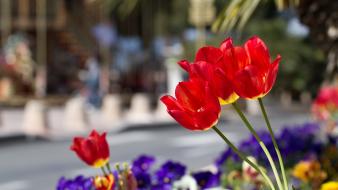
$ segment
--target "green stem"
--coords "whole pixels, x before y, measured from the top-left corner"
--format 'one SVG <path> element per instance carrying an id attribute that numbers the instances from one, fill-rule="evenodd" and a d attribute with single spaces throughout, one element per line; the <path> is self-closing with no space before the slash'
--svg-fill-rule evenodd
<path id="1" fill-rule="evenodd" d="M 117 189 L 121 190 L 125 190 L 125 180 L 123 174 L 123 172 L 120 167 L 119 163 L 118 162 L 115 166 L 117 171 L 118 171 L 119 178 L 117 182 L 119 188 Z"/>
<path id="2" fill-rule="evenodd" d="M 230 140 L 215 126 L 212 127 L 216 132 L 228 145 L 240 158 L 246 162 L 262 175 L 265 180 L 269 186 L 270 186 L 272 190 L 275 190 L 275 188 L 271 180 L 267 175 L 259 166 L 248 159 L 242 152 L 238 150 L 234 144 L 232 144 Z"/>
<path id="3" fill-rule="evenodd" d="M 261 110 L 266 123 L 268 129 L 273 143 L 274 147 L 275 150 L 279 161 L 280 167 L 282 174 L 284 184 L 284 188 L 287 190 L 288 188 L 288 184 L 286 175 L 284 166 L 283 159 L 280 152 L 278 145 L 275 138 L 274 133 L 272 129 L 271 125 L 266 112 L 263 102 L 261 98 L 258 99 L 260 106 Z"/>
<path id="4" fill-rule="evenodd" d="M 111 169 L 109 161 L 106 165 L 107 169 L 110 174 L 112 174 L 112 170 Z"/>
<path id="5" fill-rule="evenodd" d="M 105 177 L 106 175 L 107 177 L 107 174 L 104 168 L 104 166 L 102 166 L 101 169 Z"/>
<path id="6" fill-rule="evenodd" d="M 233 105 L 233 106 L 236 111 L 240 117 L 243 121 L 246 126 L 258 142 L 265 154 L 271 166 L 273 172 L 279 189 L 282 190 L 283 190 L 283 188 L 280 177 L 278 173 L 277 168 L 273 160 L 271 155 L 266 146 L 259 136 L 250 123 L 245 116 L 236 103 L 237 102 L 231 104 Z"/>

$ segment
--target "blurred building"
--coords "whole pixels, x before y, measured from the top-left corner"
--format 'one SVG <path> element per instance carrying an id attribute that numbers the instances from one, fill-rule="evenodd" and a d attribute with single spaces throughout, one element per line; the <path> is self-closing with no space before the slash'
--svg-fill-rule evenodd
<path id="1" fill-rule="evenodd" d="M 100 21 L 102 15 L 99 10 L 100 6 L 95 1 L 81 0 L 0 0 L 0 30 L 1 34 L 0 43 L 3 48 L 11 36 L 19 34 L 25 37 L 32 54 L 32 58 L 35 62 L 33 72 L 36 80 L 31 82 L 31 88 L 36 90 L 40 87 L 42 92 L 36 92 L 43 95 L 47 93 L 54 94 L 68 94 L 77 88 L 78 73 L 79 69 L 83 68 L 85 62 L 97 49 L 97 45 L 96 41 L 91 33 L 91 29 Z M 14 83 L 20 83 L 20 79 Z M 0 59 L 2 62 L 7 59 Z M 4 78 L 4 73 L 0 77 Z"/>

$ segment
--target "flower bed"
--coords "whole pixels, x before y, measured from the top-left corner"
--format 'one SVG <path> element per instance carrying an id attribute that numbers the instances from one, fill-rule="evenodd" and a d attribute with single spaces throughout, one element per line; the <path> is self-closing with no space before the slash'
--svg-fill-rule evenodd
<path id="1" fill-rule="evenodd" d="M 257 173 L 244 163 L 228 148 L 217 157 L 213 164 L 217 170 L 209 171 L 190 171 L 184 164 L 172 160 L 168 160 L 160 164 L 159 168 L 154 168 L 157 161 L 155 157 L 147 155 L 142 155 L 135 159 L 130 165 L 130 169 L 137 183 L 137 189 L 144 190 L 188 189 L 192 190 L 196 189 L 206 189 L 214 187 L 221 187 L 231 189 L 259 189 L 262 180 Z M 285 164 L 288 175 L 292 180 L 294 186 L 305 190 L 309 189 L 321 189 L 330 190 L 326 186 L 338 186 L 337 183 L 327 183 L 327 185 L 321 185 L 327 181 L 332 181 L 338 179 L 338 161 L 337 138 L 327 135 L 323 138 L 319 139 L 317 134 L 321 133 L 321 127 L 315 123 L 307 123 L 302 125 L 289 126 L 285 127 L 277 137 L 277 141 L 281 146 L 281 152 L 285 157 Z M 90 190 L 95 189 L 95 177 L 91 176 L 85 177 L 81 175 L 71 179 L 60 178 L 56 190 L 77 189 Z M 239 146 L 241 150 L 253 156 L 261 166 L 268 166 L 264 154 L 260 149 L 256 141 L 251 136 L 241 142 Z M 258 132 L 269 149 L 273 149 L 272 143 L 266 131 Z M 114 189 L 118 188 L 119 175 L 117 171 L 114 171 Z"/>

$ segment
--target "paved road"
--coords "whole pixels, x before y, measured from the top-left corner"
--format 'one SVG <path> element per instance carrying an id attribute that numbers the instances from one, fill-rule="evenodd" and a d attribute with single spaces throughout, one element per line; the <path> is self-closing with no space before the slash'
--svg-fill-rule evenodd
<path id="1" fill-rule="evenodd" d="M 94 174 L 100 172 L 85 166 L 69 149 L 71 141 L 70 139 L 55 141 L 29 140 L 12 141 L 0 144 L 0 190 L 53 190 L 58 179 L 62 175 L 69 176 L 74 176 L 77 174 Z M 170 159 L 185 162 L 192 171 L 212 163 L 217 156 L 225 147 L 222 141 L 216 135 L 213 131 L 201 132 L 190 132 L 174 124 L 173 126 L 161 127 L 131 129 L 116 133 L 109 134 L 108 139 L 111 150 L 111 162 L 118 162 L 132 159 L 143 153 L 156 155 L 160 163 L 166 159 Z M 234 143 L 237 143 L 248 134 L 236 116 L 228 116 L 232 119 L 221 122 L 221 128 Z M 309 115 L 298 113 L 286 113 L 271 114 L 272 122 L 276 130 L 284 124 L 292 124 L 299 123 L 309 120 Z M 262 127 L 264 126 L 260 117 L 250 117 L 250 120 L 254 122 L 254 126 Z"/>

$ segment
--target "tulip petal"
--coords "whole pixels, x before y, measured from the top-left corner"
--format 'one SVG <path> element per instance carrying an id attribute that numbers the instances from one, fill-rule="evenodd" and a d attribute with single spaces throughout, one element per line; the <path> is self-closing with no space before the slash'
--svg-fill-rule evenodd
<path id="1" fill-rule="evenodd" d="M 237 66 L 237 69 L 243 69 L 250 64 L 250 59 L 249 55 L 243 47 L 235 47 L 234 50 L 234 55 L 236 59 L 237 63 L 238 64 L 234 66 Z"/>
<path id="2" fill-rule="evenodd" d="M 97 146 L 98 145 L 99 145 L 98 147 L 98 151 L 100 155 L 100 157 L 106 160 L 109 158 L 109 146 L 106 140 L 106 137 L 107 133 L 105 132 L 101 134 L 99 138 Z"/>
<path id="3" fill-rule="evenodd" d="M 232 98 L 231 96 L 234 92 L 233 85 L 230 79 L 227 78 L 224 73 L 219 69 L 217 69 L 213 77 L 212 86 L 213 91 L 217 92 L 214 94 L 217 95 L 222 101 L 219 102 L 223 105 L 224 105 L 228 103 L 228 100 L 229 98 L 233 99 L 229 101 L 231 103 L 237 99 L 233 96 Z"/>
<path id="4" fill-rule="evenodd" d="M 166 96 L 162 96 L 160 100 L 166 105 L 168 111 L 169 110 L 182 110 L 181 106 L 180 106 L 175 98 L 169 95 L 164 95 Z"/>
<path id="5" fill-rule="evenodd" d="M 235 91 L 240 97 L 250 99 L 254 99 L 262 95 L 263 94 L 263 90 L 264 88 L 262 79 L 263 77 L 261 73 L 259 71 L 255 66 L 250 65 L 245 68 L 245 69 L 240 71 L 236 73 L 235 78 L 233 81 Z"/>
<path id="6" fill-rule="evenodd" d="M 277 75 L 278 71 L 279 63 L 281 59 L 281 57 L 279 54 L 272 64 L 270 64 L 270 66 L 267 76 L 267 80 L 266 78 L 264 93 L 267 94 L 272 88 L 275 82 Z"/>
<path id="7" fill-rule="evenodd" d="M 210 88 L 208 84 L 205 87 L 205 92 L 206 94 L 205 99 L 205 103 L 203 107 L 202 107 L 196 112 L 195 117 L 194 117 L 199 130 L 206 130 L 217 124 L 220 114 L 221 108 L 217 98 L 210 90 Z"/>
<path id="8" fill-rule="evenodd" d="M 74 151 L 78 150 L 81 143 L 81 141 L 85 140 L 81 137 L 76 137 L 73 139 L 73 143 L 70 148 L 70 149 Z"/>
<path id="9" fill-rule="evenodd" d="M 179 64 L 181 68 L 182 68 L 187 72 L 191 71 L 190 70 L 190 63 L 186 60 L 181 60 L 178 62 L 178 66 Z"/>
<path id="10" fill-rule="evenodd" d="M 196 125 L 196 129 L 194 130 L 207 130 L 211 128 L 212 127 L 217 124 L 219 116 L 214 112 L 206 111 L 202 111 L 197 113 L 196 112 L 195 119 Z"/>
<path id="11" fill-rule="evenodd" d="M 214 70 L 214 66 L 211 64 L 207 62 L 203 61 L 199 61 L 192 64 L 191 63 L 190 73 L 190 77 L 198 77 L 205 81 L 210 81 L 213 75 Z"/>
<path id="12" fill-rule="evenodd" d="M 89 136 L 89 137 L 94 139 L 98 139 L 100 136 L 96 130 L 94 130 L 96 129 L 92 130 Z"/>
<path id="13" fill-rule="evenodd" d="M 270 56 L 268 48 L 262 40 L 256 36 L 255 36 L 251 38 L 245 43 L 245 49 L 249 56 L 250 56 L 251 64 L 256 66 L 261 70 L 265 70 L 265 71 L 269 68 L 270 62 Z"/>
<path id="14" fill-rule="evenodd" d="M 227 78 L 222 70 L 216 66 L 204 61 L 200 61 L 190 65 L 190 76 L 191 78 L 196 77 L 198 77 L 205 81 L 209 82 L 210 87 L 213 92 L 214 95 L 224 100 L 223 102 L 227 102 L 227 99 L 234 93 L 233 88 L 230 80 Z M 233 96 L 231 101 L 229 102 L 232 102 L 236 100 L 235 96 Z"/>
<path id="15" fill-rule="evenodd" d="M 247 53 L 243 47 L 234 47 L 225 51 L 224 52 L 224 58 L 223 65 L 220 66 L 226 74 L 228 78 L 233 78 L 236 72 L 243 69 L 250 64 L 250 59 Z"/>
<path id="16" fill-rule="evenodd" d="M 222 60 L 223 54 L 221 50 L 215 47 L 210 46 L 206 46 L 199 49 L 197 53 L 195 58 L 195 62 L 201 61 L 205 61 L 212 64 L 216 64 Z"/>
<path id="17" fill-rule="evenodd" d="M 204 93 L 202 89 L 206 83 L 201 80 L 195 79 L 192 80 L 183 82 L 180 82 L 177 86 L 175 90 L 175 95 L 179 104 L 186 109 L 191 110 L 189 111 L 194 111 L 200 108 L 202 104 L 202 101 L 204 97 L 202 96 Z"/>
<path id="18" fill-rule="evenodd" d="M 210 108 L 210 111 L 216 112 L 218 114 L 219 111 L 220 113 L 220 106 L 217 96 L 214 95 L 216 94 L 213 94 L 210 88 L 210 85 L 208 84 L 206 84 L 205 89 L 205 97 L 204 99 L 206 107 Z"/>
<path id="19" fill-rule="evenodd" d="M 82 156 L 87 159 L 85 160 L 89 165 L 93 166 L 93 165 L 97 159 L 96 158 L 98 155 L 98 149 L 95 143 L 91 140 L 87 140 L 83 141 L 81 146 L 82 152 Z"/>
<path id="20" fill-rule="evenodd" d="M 181 125 L 186 128 L 190 130 L 198 130 L 198 129 L 195 124 L 195 122 L 190 115 L 183 111 L 179 110 L 168 110 L 168 113 Z"/>
<path id="21" fill-rule="evenodd" d="M 231 37 L 226 38 L 223 42 L 222 42 L 220 46 L 220 50 L 224 52 L 228 50 L 229 49 L 233 48 L 233 41 Z"/>

